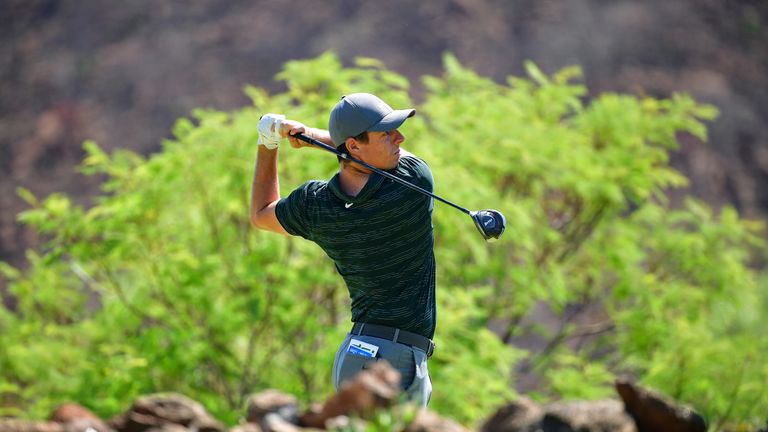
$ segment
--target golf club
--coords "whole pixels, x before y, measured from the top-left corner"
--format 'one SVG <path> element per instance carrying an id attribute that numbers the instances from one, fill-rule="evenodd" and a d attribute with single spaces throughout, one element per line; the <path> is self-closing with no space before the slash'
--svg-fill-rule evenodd
<path id="1" fill-rule="evenodd" d="M 496 241 L 503 233 L 506 226 L 506 220 L 502 213 L 496 210 L 490 209 L 475 211 L 471 211 L 438 196 L 420 187 L 387 172 L 374 167 L 362 161 L 353 158 L 347 154 L 339 151 L 335 148 L 320 141 L 300 133 L 293 136 L 303 141 L 321 148 L 335 154 L 345 160 L 359 164 L 383 176 L 440 201 L 453 207 L 470 216 L 473 220 L 478 230 L 486 241 Z"/>

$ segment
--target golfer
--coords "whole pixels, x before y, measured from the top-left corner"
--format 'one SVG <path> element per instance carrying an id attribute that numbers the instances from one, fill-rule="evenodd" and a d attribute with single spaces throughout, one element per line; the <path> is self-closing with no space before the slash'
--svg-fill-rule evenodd
<path id="1" fill-rule="evenodd" d="M 286 136 L 293 148 L 310 146 L 292 136 L 301 133 L 334 147 L 356 159 L 393 174 L 429 191 L 433 191 L 433 177 L 426 163 L 400 147 L 406 139 L 399 129 L 407 119 L 415 114 L 414 109 L 395 110 L 373 94 L 357 93 L 345 96 L 331 109 L 328 130 L 312 128 L 275 114 L 266 114 L 260 119 L 258 153 L 252 192 L 251 221 L 256 228 L 302 237 L 318 244 L 334 262 L 349 291 L 353 326 L 337 352 L 333 367 L 333 382 L 335 389 L 376 360 L 385 359 L 401 373 L 401 385 L 407 399 L 426 407 L 432 390 L 426 362 L 435 348 L 432 340 L 436 323 L 434 242 L 432 224 L 433 199 L 384 177 L 360 165 L 340 158 L 339 171 L 328 181 L 310 180 L 284 198 L 280 198 L 277 168 L 278 143 Z"/>

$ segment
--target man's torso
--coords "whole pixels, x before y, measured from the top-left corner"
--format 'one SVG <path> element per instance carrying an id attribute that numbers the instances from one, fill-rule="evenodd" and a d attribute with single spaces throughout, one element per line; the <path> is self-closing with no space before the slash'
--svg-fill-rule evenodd
<path id="1" fill-rule="evenodd" d="M 337 175 L 328 182 L 312 181 L 306 183 L 278 203 L 277 214 L 279 220 L 289 233 L 302 236 L 317 243 L 335 263 L 338 271 L 347 284 L 352 302 L 352 320 L 395 327 L 432 338 L 435 326 L 435 267 L 431 218 L 433 199 L 377 174 L 372 174 L 365 186 L 354 198 L 341 191 Z M 431 173 L 423 161 L 411 156 L 402 157 L 398 167 L 390 172 L 429 191 L 434 188 Z"/>

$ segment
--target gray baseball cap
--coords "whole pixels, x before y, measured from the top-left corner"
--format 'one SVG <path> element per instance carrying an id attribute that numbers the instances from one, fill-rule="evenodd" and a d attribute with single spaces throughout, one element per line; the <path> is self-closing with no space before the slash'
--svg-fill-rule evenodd
<path id="1" fill-rule="evenodd" d="M 366 131 L 386 131 L 399 128 L 405 120 L 415 114 L 415 109 L 394 110 L 387 104 L 375 95 L 367 93 L 355 93 L 343 96 L 331 111 L 329 122 L 329 130 L 332 140 L 336 146 L 342 145 L 347 137 L 356 136 Z"/>

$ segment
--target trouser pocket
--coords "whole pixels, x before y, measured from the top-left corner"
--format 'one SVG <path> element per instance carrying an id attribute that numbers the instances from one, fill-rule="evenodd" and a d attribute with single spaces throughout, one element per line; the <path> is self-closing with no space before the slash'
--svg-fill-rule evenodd
<path id="1" fill-rule="evenodd" d="M 374 358 L 361 356 L 346 352 L 341 358 L 338 370 L 337 380 L 333 385 L 338 389 L 344 382 L 353 378 L 361 371 L 366 368 L 377 359 Z"/>
<path id="2" fill-rule="evenodd" d="M 427 362 L 428 358 L 425 352 L 419 349 L 414 348 L 412 350 L 415 367 L 415 372 L 412 384 L 405 390 L 406 398 L 415 403 L 426 407 L 431 397 L 432 389 L 431 381 L 428 370 Z"/>

